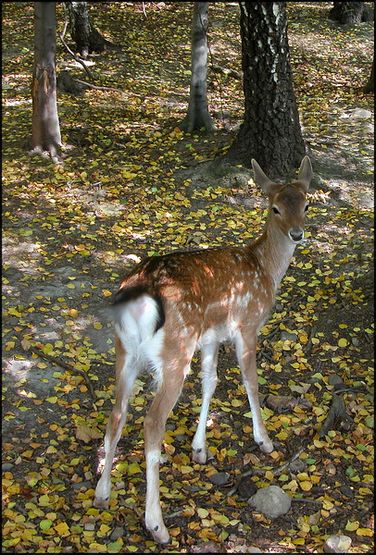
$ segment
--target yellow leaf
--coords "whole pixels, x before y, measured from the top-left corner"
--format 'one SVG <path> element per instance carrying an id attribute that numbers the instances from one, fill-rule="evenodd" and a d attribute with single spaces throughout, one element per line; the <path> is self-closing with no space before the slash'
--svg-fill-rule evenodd
<path id="1" fill-rule="evenodd" d="M 76 431 L 76 435 L 77 439 L 84 441 L 86 443 L 90 442 L 93 439 L 97 439 L 101 438 L 103 434 L 96 428 L 91 428 L 85 424 L 80 424 L 79 426 L 78 424 Z"/>
<path id="2" fill-rule="evenodd" d="M 326 499 L 324 499 L 323 502 L 323 509 L 328 510 L 332 509 L 334 506 L 332 502 Z"/>
<path id="3" fill-rule="evenodd" d="M 108 290 L 104 289 L 106 290 L 102 290 L 102 293 L 104 297 L 107 297 L 112 296 L 112 292 Z"/>
<path id="4" fill-rule="evenodd" d="M 300 488 L 304 491 L 309 491 L 312 487 L 312 482 L 308 481 L 301 481 L 300 483 L 299 481 Z"/>
<path id="5" fill-rule="evenodd" d="M 357 521 L 347 521 L 345 528 L 346 531 L 354 531 L 358 529 L 359 527 L 359 522 Z"/>
<path id="6" fill-rule="evenodd" d="M 367 528 L 359 528 L 356 530 L 356 534 L 360 536 L 364 536 L 373 537 L 373 532 L 371 529 Z"/>
<path id="7" fill-rule="evenodd" d="M 43 507 L 46 507 L 50 505 L 49 495 L 45 494 L 41 496 L 40 495 L 38 502 L 39 505 Z"/>
<path id="8" fill-rule="evenodd" d="M 340 340 L 339 338 L 338 345 L 340 347 L 345 347 L 349 344 L 348 343 L 347 339 L 343 338 L 341 338 Z"/>
<path id="9" fill-rule="evenodd" d="M 70 534 L 70 531 L 68 525 L 64 522 L 60 522 L 58 525 L 54 526 L 54 528 L 60 536 L 66 536 Z"/>
<path id="10" fill-rule="evenodd" d="M 68 312 L 69 316 L 73 317 L 77 317 L 79 313 L 78 314 L 78 310 L 74 309 L 70 309 Z"/>
<path id="11" fill-rule="evenodd" d="M 141 469 L 138 463 L 137 462 L 133 462 L 129 464 L 127 470 L 128 475 L 131 475 L 136 474 L 141 472 Z"/>
<path id="12" fill-rule="evenodd" d="M 192 472 L 193 470 L 194 469 L 190 466 L 186 465 L 182 465 L 181 467 L 180 465 L 179 471 L 183 474 L 187 474 Z"/>
<path id="13" fill-rule="evenodd" d="M 197 511 L 198 516 L 201 518 L 206 518 L 209 514 L 209 513 L 206 509 L 202 508 L 198 508 Z"/>
<path id="14" fill-rule="evenodd" d="M 8 351 L 14 348 L 15 344 L 15 341 L 9 341 L 5 343 L 5 351 Z"/>

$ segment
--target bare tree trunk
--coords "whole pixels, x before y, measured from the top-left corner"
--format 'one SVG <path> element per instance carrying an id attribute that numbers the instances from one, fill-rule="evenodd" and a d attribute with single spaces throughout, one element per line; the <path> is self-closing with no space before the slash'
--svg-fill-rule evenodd
<path id="1" fill-rule="evenodd" d="M 88 9 L 87 2 L 78 2 L 68 1 L 64 3 L 69 19 L 69 26 L 71 35 L 77 50 L 84 59 L 91 52 L 101 52 L 105 50 L 106 45 L 111 45 L 94 27 L 91 22 Z"/>
<path id="2" fill-rule="evenodd" d="M 373 59 L 371 73 L 367 82 L 363 89 L 363 92 L 368 93 L 374 92 L 374 57 Z"/>
<path id="3" fill-rule="evenodd" d="M 242 46 L 243 83 L 245 99 L 244 121 L 240 128 L 238 135 L 227 156 L 229 160 L 243 163 L 246 167 L 250 167 L 252 158 L 256 159 L 268 173 L 275 177 L 279 175 L 286 175 L 298 165 L 305 153 L 305 147 L 301 132 L 290 67 L 285 2 L 247 2 L 240 2 L 240 19 Z"/>
<path id="4" fill-rule="evenodd" d="M 343 2 L 341 1 L 334 1 L 333 4 L 334 4 L 333 8 L 329 11 L 329 19 L 336 21 L 341 24 L 352 24 L 359 23 L 363 21 L 369 21 L 373 19 L 373 12 L 372 8 L 367 7 L 364 2 L 356 1 Z"/>
<path id="5" fill-rule="evenodd" d="M 193 9 L 192 32 L 191 61 L 191 74 L 190 97 L 187 115 L 181 124 L 181 128 L 189 132 L 203 128 L 209 132 L 214 131 L 214 125 L 208 111 L 207 96 L 207 69 L 208 53 L 207 38 L 208 16 L 208 6 L 209 2 L 195 2 Z"/>
<path id="6" fill-rule="evenodd" d="M 61 142 L 60 127 L 57 107 L 55 62 L 56 44 L 56 2 L 35 2 L 35 40 L 34 63 L 32 83 L 32 99 L 33 103 L 32 124 L 32 149 L 37 152 L 47 151 L 53 158 L 57 157 Z"/>

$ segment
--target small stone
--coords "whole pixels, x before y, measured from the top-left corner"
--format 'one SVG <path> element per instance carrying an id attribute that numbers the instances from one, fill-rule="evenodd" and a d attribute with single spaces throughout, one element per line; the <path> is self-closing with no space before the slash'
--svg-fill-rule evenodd
<path id="1" fill-rule="evenodd" d="M 209 481 L 213 484 L 218 486 L 226 484 L 229 480 L 230 476 L 228 473 L 224 472 L 219 472 L 209 477 Z"/>
<path id="2" fill-rule="evenodd" d="M 285 514 L 288 512 L 291 506 L 291 497 L 283 491 L 280 487 L 272 485 L 268 487 L 259 489 L 255 495 L 250 498 L 249 503 L 258 511 L 262 513 L 269 518 L 273 519 Z"/>
<path id="3" fill-rule="evenodd" d="M 10 471 L 14 466 L 14 464 L 9 462 L 7 463 L 2 464 L 2 471 Z"/>
<path id="4" fill-rule="evenodd" d="M 282 331 L 281 335 L 281 339 L 282 341 L 289 340 L 295 342 L 297 341 L 297 336 L 295 333 L 291 333 L 286 331 Z"/>
<path id="5" fill-rule="evenodd" d="M 350 537 L 343 535 L 333 535 L 328 538 L 325 543 L 322 550 L 326 553 L 347 553 L 351 545 L 352 541 Z"/>
<path id="6" fill-rule="evenodd" d="M 340 491 L 345 497 L 352 498 L 355 496 L 355 493 L 353 489 L 345 484 L 339 487 Z"/>
<path id="7" fill-rule="evenodd" d="M 292 473 L 296 473 L 301 472 L 306 469 L 306 463 L 298 458 L 290 463 L 289 468 Z"/>

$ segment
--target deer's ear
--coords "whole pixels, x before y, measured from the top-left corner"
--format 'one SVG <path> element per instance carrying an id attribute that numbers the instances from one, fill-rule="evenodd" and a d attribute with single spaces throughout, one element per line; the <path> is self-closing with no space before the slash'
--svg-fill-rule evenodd
<path id="1" fill-rule="evenodd" d="M 274 184 L 265 174 L 255 159 L 252 159 L 251 162 L 254 173 L 254 179 L 257 185 L 259 185 L 263 191 L 267 194 L 270 194 L 272 187 Z"/>
<path id="2" fill-rule="evenodd" d="M 312 165 L 308 156 L 305 156 L 302 161 L 299 170 L 298 177 L 298 181 L 304 185 L 306 191 L 308 191 L 313 175 Z"/>

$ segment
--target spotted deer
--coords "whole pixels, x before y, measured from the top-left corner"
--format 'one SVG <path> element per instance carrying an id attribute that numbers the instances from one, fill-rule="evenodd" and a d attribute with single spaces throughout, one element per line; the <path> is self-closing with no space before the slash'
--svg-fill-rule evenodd
<path id="1" fill-rule="evenodd" d="M 146 368 L 153 372 L 157 385 L 156 394 L 144 422 L 144 432 L 147 482 L 145 524 L 156 542 L 165 543 L 169 542 L 169 534 L 162 517 L 159 487 L 159 465 L 166 420 L 179 397 L 195 351 L 201 348 L 202 384 L 202 403 L 197 430 L 192 443 L 192 457 L 195 462 L 203 464 L 207 461 L 206 425 L 210 401 L 216 388 L 218 351 L 221 341 L 231 340 L 234 344 L 252 414 L 254 439 L 264 453 L 269 453 L 274 449 L 262 419 L 258 395 L 258 380 L 256 368 L 256 344 L 258 331 L 264 324 L 271 310 L 278 287 L 288 268 L 296 247 L 303 239 L 305 214 L 308 206 L 306 196 L 313 173 L 309 159 L 306 155 L 301 163 L 297 179 L 287 184 L 278 184 L 268 178 L 254 159 L 252 163 L 256 182 L 269 198 L 269 209 L 264 231 L 258 239 L 245 246 L 233 246 L 183 252 L 178 251 L 161 256 L 150 257 L 142 261 L 123 280 L 115 297 L 116 401 L 106 428 L 104 470 L 95 490 L 95 506 L 108 507 L 111 488 L 111 472 L 115 450 L 125 423 L 129 400 L 135 380 L 140 371 Z"/>

